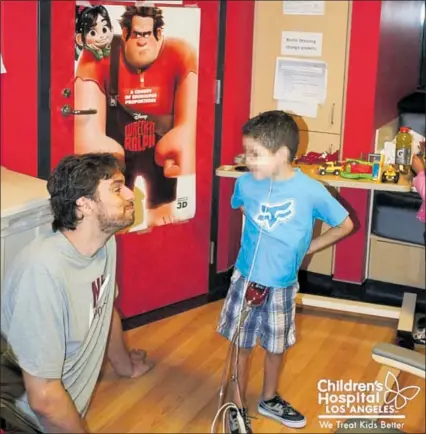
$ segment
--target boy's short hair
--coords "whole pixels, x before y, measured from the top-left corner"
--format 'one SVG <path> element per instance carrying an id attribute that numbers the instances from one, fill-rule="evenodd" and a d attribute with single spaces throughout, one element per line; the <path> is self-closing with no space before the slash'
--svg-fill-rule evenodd
<path id="1" fill-rule="evenodd" d="M 243 136 L 252 138 L 256 140 L 267 149 L 274 153 L 284 146 L 288 148 L 289 152 L 289 162 L 293 161 L 297 153 L 299 141 L 299 129 L 293 118 L 288 114 L 283 111 L 278 110 L 274 110 L 261 113 L 247 121 L 242 128 Z"/>

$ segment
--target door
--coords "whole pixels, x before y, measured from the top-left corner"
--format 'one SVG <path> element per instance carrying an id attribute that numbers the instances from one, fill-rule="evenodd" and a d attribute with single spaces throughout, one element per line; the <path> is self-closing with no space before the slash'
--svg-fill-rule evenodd
<path id="1" fill-rule="evenodd" d="M 266 1 L 256 2 L 254 54 L 252 114 L 267 110 L 277 109 L 278 105 L 274 97 L 274 81 L 277 56 L 294 59 L 325 62 L 327 66 L 326 93 L 324 102 L 319 104 L 315 113 L 303 117 L 295 117 L 300 129 L 317 132 L 340 134 L 342 123 L 348 36 L 348 26 L 350 11 L 350 1 L 324 1 L 324 13 L 319 15 L 298 13 L 298 14 L 283 13 L 283 2 L 275 1 Z M 307 56 L 299 56 L 296 48 L 304 45 L 300 38 L 306 38 L 306 40 L 314 40 L 322 47 L 315 54 Z M 282 53 L 282 32 L 291 32 L 288 37 L 293 41 L 295 37 L 299 42 L 289 42 Z M 288 45 L 296 47 L 294 53 Z M 268 32 L 263 31 L 268 28 Z"/>
<path id="2" fill-rule="evenodd" d="M 117 235 L 118 255 L 117 282 L 120 288 L 119 307 L 124 317 L 133 316 L 207 293 L 209 268 L 211 196 L 212 187 L 215 97 L 215 78 L 217 63 L 218 22 L 219 0 L 198 2 L 184 0 L 181 4 L 172 6 L 159 2 L 158 7 L 165 11 L 177 8 L 199 8 L 200 14 L 198 69 L 198 86 L 195 173 L 196 171 L 195 197 L 196 209 L 193 217 L 181 223 L 154 227 L 149 233 L 129 233 Z M 74 153 L 74 114 L 63 115 L 63 107 L 68 106 L 68 111 L 75 108 L 73 81 L 75 64 L 75 26 L 76 2 L 53 0 L 51 15 L 52 36 L 51 45 L 51 87 L 50 95 L 51 117 L 51 163 L 53 168 L 63 156 Z M 122 2 L 90 1 L 90 5 L 119 6 L 124 7 Z M 170 31 L 171 25 L 166 23 L 164 32 Z"/>

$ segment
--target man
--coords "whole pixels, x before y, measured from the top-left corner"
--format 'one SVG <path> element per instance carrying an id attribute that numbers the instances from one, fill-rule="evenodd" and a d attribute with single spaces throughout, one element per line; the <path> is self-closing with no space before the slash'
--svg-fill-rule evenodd
<path id="1" fill-rule="evenodd" d="M 118 375 L 135 378 L 147 373 L 154 365 L 145 359 L 145 352 L 134 350 L 128 352 L 123 340 L 120 318 L 114 307 L 115 291 L 116 256 L 115 233 L 134 222 L 134 195 L 125 185 L 119 161 L 110 154 L 87 154 L 63 158 L 48 181 L 47 187 L 50 194 L 53 217 L 52 230 L 38 237 L 19 254 L 6 276 L 2 298 L 1 330 L 8 342 L 22 370 L 26 392 L 15 404 L 43 431 L 78 433 L 87 432 L 83 419 L 86 412 L 106 353 L 111 364 Z"/>
<path id="2" fill-rule="evenodd" d="M 111 48 L 111 55 L 98 61 L 89 50 L 83 50 L 77 65 L 75 84 L 75 109 L 97 109 L 97 114 L 75 116 L 75 152 L 80 153 L 101 151 L 113 153 L 126 161 L 126 185 L 132 188 L 141 176 L 146 187 L 146 203 L 149 226 L 161 225 L 173 221 L 172 202 L 176 200 L 177 176 L 193 175 L 195 171 L 195 143 L 197 100 L 197 57 L 194 49 L 185 40 L 163 37 L 164 20 L 161 9 L 150 7 L 127 6 L 121 18 L 122 35 L 114 37 Z"/>

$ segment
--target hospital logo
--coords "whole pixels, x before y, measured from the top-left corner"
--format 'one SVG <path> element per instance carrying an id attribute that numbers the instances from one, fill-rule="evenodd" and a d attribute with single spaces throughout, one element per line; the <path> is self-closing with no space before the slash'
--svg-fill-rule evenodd
<path id="1" fill-rule="evenodd" d="M 389 370 L 383 383 L 378 381 L 370 382 L 359 382 L 339 380 L 322 379 L 317 383 L 318 397 L 318 403 L 321 407 L 321 413 L 318 417 L 320 426 L 324 428 L 352 428 L 375 429 L 381 428 L 394 429 L 402 429 L 405 416 L 399 412 L 420 393 L 420 387 L 414 386 L 400 387 L 397 377 Z M 332 422 L 336 420 L 336 427 Z"/>
<path id="2" fill-rule="evenodd" d="M 293 217 L 295 213 L 294 206 L 294 199 L 290 199 L 278 204 L 273 205 L 267 204 L 261 204 L 260 208 L 260 212 L 255 217 L 255 221 L 264 229 L 268 231 L 274 230 L 277 225 L 285 222 L 289 220 Z"/>

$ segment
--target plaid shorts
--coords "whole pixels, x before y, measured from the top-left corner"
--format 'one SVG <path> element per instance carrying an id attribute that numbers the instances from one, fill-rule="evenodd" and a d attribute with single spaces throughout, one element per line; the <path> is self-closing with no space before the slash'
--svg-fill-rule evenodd
<path id="1" fill-rule="evenodd" d="M 239 338 L 239 346 L 243 348 L 252 348 L 256 345 L 258 337 L 262 347 L 269 352 L 278 354 L 283 353 L 286 349 L 295 344 L 296 339 L 295 330 L 295 319 L 296 295 L 300 286 L 296 284 L 286 288 L 269 289 L 264 305 L 251 308 L 246 319 L 241 328 Z M 221 314 L 217 332 L 231 341 L 239 322 L 239 315 L 245 287 L 247 280 L 239 271 L 235 270 L 231 279 L 231 284 Z"/>

